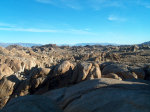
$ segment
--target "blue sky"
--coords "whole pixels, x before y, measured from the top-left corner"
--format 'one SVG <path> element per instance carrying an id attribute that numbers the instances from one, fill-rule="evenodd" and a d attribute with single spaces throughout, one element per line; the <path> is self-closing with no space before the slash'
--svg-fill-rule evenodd
<path id="1" fill-rule="evenodd" d="M 134 44 L 141 43 L 146 41 L 150 41 L 150 0 L 0 0 L 0 42 L 8 42 L 13 43 L 17 42 L 30 43 L 37 43 L 46 44 L 50 43 L 63 44 L 90 43 L 107 43 L 130 44 Z"/>

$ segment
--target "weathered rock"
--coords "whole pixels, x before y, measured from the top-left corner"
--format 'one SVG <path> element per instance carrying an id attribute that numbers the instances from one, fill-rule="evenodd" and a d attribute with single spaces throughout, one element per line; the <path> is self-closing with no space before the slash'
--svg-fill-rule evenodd
<path id="1" fill-rule="evenodd" d="M 51 101 L 48 97 L 42 96 L 26 96 L 24 97 L 20 97 L 12 100 L 1 110 L 0 111 L 1 112 L 62 112 L 56 104 L 53 104 L 55 103 Z"/>
<path id="2" fill-rule="evenodd" d="M 101 76 L 104 78 L 111 78 L 115 79 L 122 80 L 119 76 L 118 78 L 118 75 L 113 73 L 110 73 L 106 75 Z"/>
<path id="3" fill-rule="evenodd" d="M 92 63 L 83 62 L 78 64 L 77 65 L 75 68 L 72 79 L 72 82 L 80 82 L 86 79 L 87 76 L 90 71 L 90 70 L 92 67 Z"/>
<path id="4" fill-rule="evenodd" d="M 144 79 L 145 75 L 145 72 L 143 68 L 137 67 L 129 67 L 129 69 L 130 71 L 135 73 L 138 77 L 140 79 Z"/>
<path id="5" fill-rule="evenodd" d="M 37 65 L 35 61 L 33 60 L 27 59 L 29 60 L 24 60 L 25 68 L 23 69 L 30 70 L 34 67 L 36 67 L 36 65 Z"/>
<path id="6" fill-rule="evenodd" d="M 13 92 L 15 83 L 10 81 L 5 77 L 3 77 L 0 81 L 0 109 L 6 104 L 10 97 L 10 96 Z"/>
<path id="7" fill-rule="evenodd" d="M 93 64 L 93 65 L 89 72 L 88 76 L 87 74 L 86 80 L 89 79 L 101 78 L 101 71 L 98 64 L 94 63 Z"/>
<path id="8" fill-rule="evenodd" d="M 23 64 L 20 60 L 16 59 L 13 59 L 9 60 L 11 59 L 6 59 L 5 63 L 16 73 L 19 72 L 23 72 L 24 70 Z"/>
<path id="9" fill-rule="evenodd" d="M 43 84 L 46 79 L 48 76 L 51 70 L 52 69 L 46 68 L 36 68 L 32 70 L 30 74 L 31 75 L 30 82 L 31 87 L 32 91 L 36 91 L 34 90 L 36 89 Z"/>
<path id="10" fill-rule="evenodd" d="M 102 70 L 102 74 L 105 75 L 106 75 L 110 73 L 115 73 L 116 74 L 123 79 L 134 79 L 138 77 L 134 75 L 136 74 L 133 74 L 129 71 L 127 67 L 129 67 L 121 64 L 112 64 L 110 65 L 109 65 L 103 68 L 105 69 Z"/>
<path id="11" fill-rule="evenodd" d="M 0 54 L 6 55 L 9 54 L 9 51 L 6 49 L 2 47 L 0 47 Z"/>
<path id="12" fill-rule="evenodd" d="M 77 83 L 85 80 L 97 78 L 101 78 L 101 72 L 98 64 L 94 63 L 82 62 L 78 64 L 77 65 L 74 70 L 72 78 L 72 82 L 75 83 Z"/>
<path id="13" fill-rule="evenodd" d="M 50 69 L 48 68 L 33 68 L 29 75 L 31 77 L 26 80 L 22 81 L 16 90 L 13 95 L 13 97 L 18 96 L 23 96 L 27 95 L 32 94 L 42 87 L 42 85 L 48 76 L 50 72 Z"/>
<path id="14" fill-rule="evenodd" d="M 27 80 L 23 80 L 18 86 L 14 92 L 12 96 L 13 99 L 15 97 L 28 95 L 30 94 L 30 87 L 31 89 L 30 81 L 28 78 Z"/>
<path id="15" fill-rule="evenodd" d="M 44 94 L 44 96 L 48 96 L 50 98 L 54 101 L 56 101 L 60 108 L 64 110 L 64 112 L 114 112 L 149 112 L 150 110 L 150 83 L 146 82 L 137 82 L 121 81 L 113 79 L 107 79 L 103 78 L 101 79 L 89 80 L 78 84 L 71 87 L 58 89 L 53 91 L 47 92 L 49 93 Z"/>
<path id="16" fill-rule="evenodd" d="M 59 65 L 55 67 L 53 74 L 51 77 L 53 77 L 65 74 L 71 69 L 73 70 L 74 69 L 74 65 L 68 61 L 65 61 Z"/>
<path id="17" fill-rule="evenodd" d="M 9 76 L 13 74 L 14 73 L 12 69 L 8 66 L 5 64 L 0 64 L 0 75 L 1 77 L 5 76 Z"/>
<path id="18" fill-rule="evenodd" d="M 131 46 L 130 50 L 133 52 L 135 52 L 140 48 L 136 45 L 132 45 L 134 46 Z"/>

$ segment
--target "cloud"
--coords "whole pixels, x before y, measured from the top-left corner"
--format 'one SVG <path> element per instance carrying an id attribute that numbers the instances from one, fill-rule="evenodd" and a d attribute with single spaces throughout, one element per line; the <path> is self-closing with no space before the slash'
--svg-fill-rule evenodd
<path id="1" fill-rule="evenodd" d="M 84 29 L 76 29 L 72 28 L 64 29 L 57 29 L 59 28 L 55 29 L 46 29 L 32 28 L 28 28 L 18 27 L 18 25 L 8 24 L 10 23 L 4 23 L 0 22 L 0 31 L 6 31 L 21 32 L 26 32 L 41 33 L 60 33 L 75 34 L 84 34 L 95 35 L 95 33 L 91 32 L 90 31 L 90 30 L 86 28 Z M 66 25 L 68 26 L 68 24 L 63 24 Z"/>
<path id="2" fill-rule="evenodd" d="M 59 32 L 57 30 L 53 30 L 41 29 L 36 29 L 28 28 L 30 29 L 22 28 L 0 28 L 0 30 L 7 31 L 16 31 L 29 32 Z"/>
<path id="3" fill-rule="evenodd" d="M 111 21 L 124 22 L 128 19 L 120 17 L 112 15 L 111 15 L 107 18 L 110 22 Z"/>
<path id="4" fill-rule="evenodd" d="M 91 8 L 97 10 L 99 10 L 103 8 L 113 7 L 120 8 L 128 7 L 129 5 L 136 6 L 134 5 L 138 6 L 140 5 L 146 7 L 146 8 L 150 8 L 150 1 L 148 0 L 35 0 L 36 2 L 49 4 L 59 7 L 64 8 L 66 7 L 74 9 L 80 9 Z"/>
<path id="5" fill-rule="evenodd" d="M 15 25 L 11 24 L 4 23 L 0 22 L 0 27 L 15 27 Z"/>
<path id="6" fill-rule="evenodd" d="M 81 5 L 79 0 L 34 0 L 41 3 L 43 3 L 50 4 L 58 7 L 65 8 L 63 7 L 68 7 L 74 9 L 80 9 L 81 8 L 80 4 Z"/>
<path id="7" fill-rule="evenodd" d="M 47 29 L 43 29 L 29 28 L 15 28 L 17 27 L 13 28 L 5 28 L 1 27 L 0 30 L 1 31 L 6 31 L 21 32 L 26 32 L 41 33 L 61 33 L 70 34 L 74 34 L 89 35 L 95 35 L 97 34 L 86 30 L 74 29 L 69 29 L 61 30 L 57 29 L 59 30 Z"/>
<path id="8" fill-rule="evenodd" d="M 62 8 L 67 7 L 74 9 L 78 9 L 91 8 L 98 10 L 98 9 L 106 7 L 122 7 L 123 5 L 123 4 L 122 0 L 115 0 L 117 1 L 113 0 L 34 0 L 37 2 L 49 4 L 59 7 L 64 7 Z"/>
<path id="9" fill-rule="evenodd" d="M 88 0 L 89 6 L 90 7 L 94 9 L 99 10 L 103 8 L 114 7 L 115 7 L 119 8 L 124 7 L 124 2 L 120 0 Z"/>

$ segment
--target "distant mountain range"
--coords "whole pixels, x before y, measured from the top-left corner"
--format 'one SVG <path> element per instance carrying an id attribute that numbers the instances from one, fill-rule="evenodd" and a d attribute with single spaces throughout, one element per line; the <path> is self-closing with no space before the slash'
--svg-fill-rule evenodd
<path id="1" fill-rule="evenodd" d="M 104 46 L 111 45 L 115 46 L 119 44 L 107 43 L 78 43 L 80 44 L 75 44 L 75 46 L 80 46 L 93 45 L 103 45 Z"/>
<path id="2" fill-rule="evenodd" d="M 147 42 L 141 43 L 145 45 L 150 45 L 150 41 Z"/>
<path id="3" fill-rule="evenodd" d="M 107 46 L 108 45 L 119 46 L 119 44 L 109 43 L 80 43 L 73 45 L 65 44 L 61 44 L 57 46 L 64 46 L 62 45 L 66 46 L 64 45 L 69 46 L 80 46 L 93 45 L 100 45 Z M 39 46 L 42 46 L 42 44 L 28 43 L 0 43 L 0 46 L 5 47 L 6 47 L 10 45 L 17 45 L 25 47 Z M 150 41 L 146 42 L 145 42 L 141 44 L 138 45 L 140 45 L 144 44 L 145 45 L 150 45 Z"/>
<path id="4" fill-rule="evenodd" d="M 10 45 L 17 45 L 25 47 L 29 47 L 36 46 L 41 46 L 43 44 L 39 44 L 29 43 L 0 43 L 0 46 L 5 47 L 6 47 Z"/>

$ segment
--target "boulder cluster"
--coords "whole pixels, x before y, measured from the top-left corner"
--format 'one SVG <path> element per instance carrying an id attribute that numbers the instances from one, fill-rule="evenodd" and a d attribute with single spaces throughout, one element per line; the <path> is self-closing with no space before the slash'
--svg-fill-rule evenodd
<path id="1" fill-rule="evenodd" d="M 1 47 L 0 48 L 0 112 L 69 112 L 110 112 L 108 111 L 117 112 L 122 112 L 126 111 L 133 112 L 150 112 L 150 48 L 135 45 L 131 46 L 71 46 L 58 46 L 51 44 L 48 45 L 40 46 L 35 46 L 31 48 L 28 48 L 15 45 L 9 46 L 5 48 Z"/>

